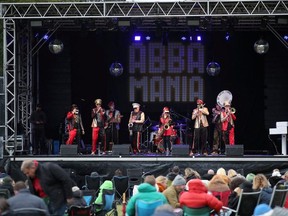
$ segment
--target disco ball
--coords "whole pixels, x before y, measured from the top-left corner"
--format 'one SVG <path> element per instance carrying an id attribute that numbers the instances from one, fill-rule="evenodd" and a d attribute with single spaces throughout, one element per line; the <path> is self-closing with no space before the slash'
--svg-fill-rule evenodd
<path id="1" fill-rule="evenodd" d="M 207 65 L 206 70 L 208 74 L 208 75 L 213 76 L 217 76 L 220 72 L 221 69 L 219 64 L 216 62 L 211 62 Z"/>
<path id="2" fill-rule="evenodd" d="M 254 49 L 256 53 L 260 54 L 264 54 L 268 52 L 269 48 L 269 43 L 266 41 L 262 39 L 259 40 L 254 43 Z"/>
<path id="3" fill-rule="evenodd" d="M 49 48 L 50 52 L 54 54 L 58 54 L 62 52 L 64 48 L 64 46 L 63 42 L 58 39 L 55 39 L 49 43 Z"/>
<path id="4" fill-rule="evenodd" d="M 115 63 L 112 63 L 109 69 L 111 75 L 117 77 L 121 75 L 122 75 L 123 71 L 123 65 L 122 67 L 121 63 L 117 62 L 113 62 Z"/>

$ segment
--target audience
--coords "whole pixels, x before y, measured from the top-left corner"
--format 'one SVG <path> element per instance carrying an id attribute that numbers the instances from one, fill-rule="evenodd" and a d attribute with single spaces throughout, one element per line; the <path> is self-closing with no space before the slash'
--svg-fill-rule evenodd
<path id="1" fill-rule="evenodd" d="M 252 183 L 253 183 L 253 178 L 254 180 L 255 174 L 253 173 L 248 173 L 246 176 L 246 180 Z"/>
<path id="2" fill-rule="evenodd" d="M 163 202 L 163 204 L 167 204 L 167 200 L 163 194 L 157 191 L 155 186 L 156 184 L 156 180 L 154 176 L 153 175 L 149 175 L 145 177 L 144 182 L 145 183 L 140 184 L 138 188 L 138 193 L 130 198 L 126 207 L 126 213 L 128 216 L 132 216 L 135 215 L 135 205 L 137 200 L 149 201 L 149 202 L 158 200 L 162 200 Z"/>
<path id="3" fill-rule="evenodd" d="M 180 195 L 179 201 L 181 207 L 186 206 L 190 208 L 199 208 L 208 207 L 214 210 L 216 211 L 214 212 L 219 212 L 223 205 L 223 203 L 211 194 L 207 193 L 207 189 L 200 179 L 193 179 L 188 182 L 189 190 L 184 192 Z"/>
<path id="4" fill-rule="evenodd" d="M 9 198 L 7 201 L 9 205 L 9 209 L 12 210 L 16 210 L 22 208 L 35 208 L 45 210 L 46 214 L 46 215 L 50 215 L 48 209 L 47 205 L 45 204 L 44 200 L 35 195 L 31 194 L 28 188 L 24 182 L 23 181 L 19 181 L 15 183 L 14 187 L 14 191 L 15 195 L 14 196 Z"/>
<path id="5" fill-rule="evenodd" d="M 215 173 L 213 169 L 209 169 L 206 174 L 202 175 L 202 179 L 205 180 L 206 180 L 210 181 L 215 174 Z"/>
<path id="6" fill-rule="evenodd" d="M 8 189 L 10 193 L 10 196 L 13 196 L 14 195 L 14 191 L 13 187 L 15 184 L 14 180 L 9 176 L 7 176 L 2 179 L 2 184 L 0 185 L 0 189 Z"/>
<path id="7" fill-rule="evenodd" d="M 268 180 L 272 188 L 280 181 L 283 180 L 282 176 L 279 170 L 280 169 L 274 169 L 271 176 L 270 176 Z"/>
<path id="8" fill-rule="evenodd" d="M 223 177 L 227 177 L 225 176 L 216 174 L 210 181 L 208 185 L 208 191 L 212 193 L 212 195 L 213 195 L 221 201 L 222 201 L 223 205 L 226 206 L 228 205 L 228 199 L 231 193 L 230 189 L 227 183 L 224 179 Z"/>
<path id="9" fill-rule="evenodd" d="M 156 178 L 156 183 L 158 187 L 158 191 L 161 192 L 163 192 L 167 187 L 167 178 L 164 176 L 161 175 Z"/>
<path id="10" fill-rule="evenodd" d="M 261 174 L 257 174 L 254 178 L 253 183 L 253 190 L 257 191 L 262 189 L 260 199 L 260 204 L 262 203 L 269 204 L 272 195 L 272 191 L 273 191 L 269 184 L 269 182 L 265 175 Z"/>
<path id="11" fill-rule="evenodd" d="M 9 213 L 9 205 L 7 201 L 8 200 L 4 198 L 0 198 L 0 215 L 8 215 Z"/>
<path id="12" fill-rule="evenodd" d="M 183 191 L 184 191 L 186 185 L 186 181 L 181 175 L 177 175 L 170 186 L 165 190 L 164 189 L 163 193 L 168 201 L 169 204 L 174 208 L 180 208 L 179 197 L 180 193 Z"/>
<path id="13" fill-rule="evenodd" d="M 201 179 L 201 177 L 199 173 L 191 168 L 186 168 L 184 171 L 184 177 L 186 181 L 187 182 L 192 179 Z"/>
<path id="14" fill-rule="evenodd" d="M 101 205 L 103 202 L 103 198 L 102 200 L 103 195 L 103 191 L 106 190 L 113 190 L 113 182 L 110 180 L 105 180 L 102 184 L 101 183 L 100 190 L 96 199 L 94 202 L 95 205 L 96 203 L 96 207 L 95 209 L 96 213 L 100 211 L 101 209 Z"/>
<path id="15" fill-rule="evenodd" d="M 174 179 L 179 173 L 180 175 L 180 168 L 178 166 L 174 166 L 171 170 L 172 171 L 168 173 L 167 176 L 166 175 L 168 181 L 167 182 L 167 186 L 170 186 Z"/>
<path id="16" fill-rule="evenodd" d="M 74 186 L 73 185 L 72 190 L 73 195 L 71 203 L 70 202 L 68 206 L 74 205 L 81 206 L 85 206 L 87 205 L 85 199 L 83 198 L 83 194 L 79 187 L 78 186 Z"/>

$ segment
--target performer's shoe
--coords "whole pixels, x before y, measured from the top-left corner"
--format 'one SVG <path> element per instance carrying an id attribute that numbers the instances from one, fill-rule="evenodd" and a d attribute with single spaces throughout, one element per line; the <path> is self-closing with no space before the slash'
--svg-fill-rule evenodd
<path id="1" fill-rule="evenodd" d="M 95 152 L 91 152 L 91 155 L 95 155 Z"/>
<path id="2" fill-rule="evenodd" d="M 210 154 L 213 156 L 218 156 L 218 152 L 214 151 Z"/>
<path id="3" fill-rule="evenodd" d="M 189 154 L 189 156 L 193 156 L 195 154 L 191 151 Z"/>
<path id="4" fill-rule="evenodd" d="M 106 152 L 103 152 L 102 155 L 106 155 Z"/>
<path id="5" fill-rule="evenodd" d="M 204 151 L 203 156 L 208 156 L 208 154 L 209 153 L 205 152 Z"/>

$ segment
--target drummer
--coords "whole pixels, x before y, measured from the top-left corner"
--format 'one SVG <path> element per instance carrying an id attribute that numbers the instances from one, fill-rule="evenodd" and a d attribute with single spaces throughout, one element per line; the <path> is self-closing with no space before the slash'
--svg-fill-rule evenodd
<path id="1" fill-rule="evenodd" d="M 170 154 L 171 154 L 171 136 L 173 133 L 172 119 L 170 114 L 169 109 L 168 107 L 164 107 L 163 110 L 163 111 L 160 117 L 160 122 L 161 124 L 159 129 L 159 133 L 163 138 L 164 153 L 165 151 L 167 156 Z"/>

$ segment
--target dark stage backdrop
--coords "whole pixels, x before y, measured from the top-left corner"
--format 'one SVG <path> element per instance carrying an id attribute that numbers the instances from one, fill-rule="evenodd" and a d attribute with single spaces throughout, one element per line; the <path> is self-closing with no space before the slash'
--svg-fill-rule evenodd
<path id="1" fill-rule="evenodd" d="M 192 109 L 196 106 L 195 101 L 198 97 L 203 99 L 210 112 L 216 102 L 217 95 L 223 90 L 229 90 L 233 95 L 232 106 L 236 108 L 236 144 L 243 144 L 246 150 L 275 150 L 271 142 L 267 139 L 269 127 L 275 127 L 275 121 L 287 120 L 287 112 L 283 109 L 275 115 L 277 107 L 271 108 L 275 117 L 271 119 L 271 115 L 266 113 L 266 106 L 274 99 L 267 96 L 269 84 L 274 85 L 281 81 L 282 85 L 278 85 L 277 98 L 287 107 L 287 86 L 283 81 L 287 76 L 285 72 L 284 62 L 288 59 L 287 52 L 281 43 L 270 33 L 265 34 L 270 44 L 270 51 L 265 55 L 257 55 L 253 49 L 254 42 L 260 38 L 260 32 L 235 32 L 229 41 L 225 41 L 225 32 L 212 32 L 202 33 L 202 42 L 181 43 L 180 34 L 170 33 L 168 43 L 164 46 L 161 40 L 152 37 L 150 42 L 140 43 L 133 43 L 130 33 L 120 32 L 59 32 L 56 36 L 64 42 L 64 51 L 57 55 L 51 54 L 47 48 L 43 47 L 40 51 L 40 100 L 48 116 L 48 123 L 47 134 L 48 138 L 59 139 L 60 135 L 59 127 L 72 103 L 77 103 L 81 111 L 86 133 L 83 138 L 85 143 L 91 144 L 91 123 L 90 112 L 94 105 L 94 100 L 100 97 L 103 101 L 103 105 L 106 109 L 109 101 L 113 100 L 123 116 L 121 126 L 120 143 L 128 143 L 128 133 L 127 126 L 132 102 L 140 103 L 142 109 L 154 126 L 158 121 L 164 105 L 170 107 L 175 113 L 174 117 L 177 122 L 187 125 L 182 133 L 184 142 L 189 144 L 192 139 L 194 121 L 190 121 Z M 211 60 L 220 63 L 221 71 L 217 77 L 209 76 L 206 72 L 206 66 Z M 124 71 L 122 75 L 118 77 L 112 76 L 109 72 L 110 65 L 116 61 L 123 65 Z M 212 138 L 213 126 L 211 123 L 209 142 L 212 146 Z M 277 71 L 277 76 L 272 79 L 273 70 Z M 152 127 L 148 130 L 150 136 Z M 270 117 L 268 124 L 266 118 Z"/>

